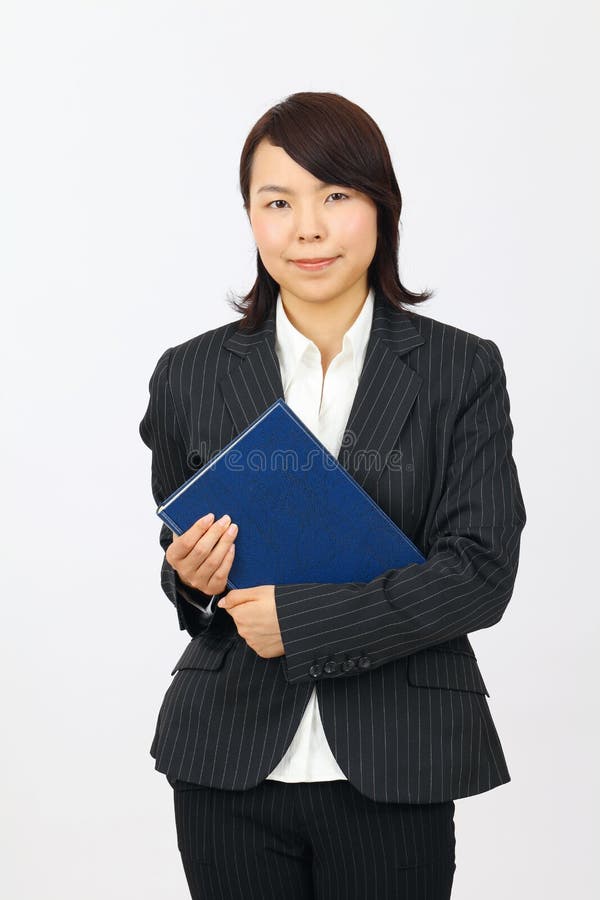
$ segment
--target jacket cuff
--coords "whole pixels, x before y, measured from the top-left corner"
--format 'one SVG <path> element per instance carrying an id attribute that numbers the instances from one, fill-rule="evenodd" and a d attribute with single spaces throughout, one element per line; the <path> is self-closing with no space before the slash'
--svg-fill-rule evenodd
<path id="1" fill-rule="evenodd" d="M 187 630 L 192 637 L 206 630 L 214 615 L 216 599 L 223 595 L 214 595 L 210 596 L 183 583 L 175 569 L 169 563 L 164 556 L 161 572 L 161 587 L 175 607 L 177 611 L 180 630 Z"/>
<path id="2" fill-rule="evenodd" d="M 290 684 L 356 675 L 395 659 L 394 627 L 397 615 L 383 596 L 370 594 L 367 600 L 364 594 L 367 584 L 304 583 L 275 585 L 275 602 L 285 654 L 283 658 L 284 676 Z M 365 633 L 365 606 L 368 602 L 369 619 L 376 627 Z"/>

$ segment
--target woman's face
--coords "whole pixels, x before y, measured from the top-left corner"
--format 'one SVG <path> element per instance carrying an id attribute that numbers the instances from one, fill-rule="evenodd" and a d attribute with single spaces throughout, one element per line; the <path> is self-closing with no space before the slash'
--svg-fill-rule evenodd
<path id="1" fill-rule="evenodd" d="M 375 253 L 377 238 L 377 206 L 371 198 L 356 190 L 337 185 L 322 185 L 317 178 L 296 163 L 283 149 L 262 140 L 255 150 L 251 173 L 249 218 L 258 250 L 264 266 L 280 287 L 282 299 L 295 298 L 305 301 L 327 301 L 355 291 L 366 295 L 368 288 L 367 271 Z M 337 257 L 332 264 L 321 270 L 303 270 L 292 260 Z"/>

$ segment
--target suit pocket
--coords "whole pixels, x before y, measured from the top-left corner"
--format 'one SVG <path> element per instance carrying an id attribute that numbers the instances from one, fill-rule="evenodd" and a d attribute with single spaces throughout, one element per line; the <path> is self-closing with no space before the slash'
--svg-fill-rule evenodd
<path id="1" fill-rule="evenodd" d="M 408 657 L 407 679 L 410 685 L 417 686 L 451 689 L 476 692 L 489 696 L 488 692 L 474 655 L 461 652 L 426 649 Z"/>
<path id="2" fill-rule="evenodd" d="M 223 664 L 225 656 L 236 640 L 236 636 L 217 636 L 206 633 L 198 635 L 189 642 L 172 671 L 171 675 L 182 669 L 198 669 L 219 670 Z"/>

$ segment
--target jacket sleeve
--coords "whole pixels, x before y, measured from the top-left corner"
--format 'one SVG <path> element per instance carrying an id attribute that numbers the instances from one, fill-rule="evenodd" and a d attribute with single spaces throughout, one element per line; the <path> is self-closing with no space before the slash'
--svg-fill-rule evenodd
<path id="1" fill-rule="evenodd" d="M 186 455 L 186 449 L 179 425 L 169 382 L 169 373 L 172 348 L 168 348 L 161 356 L 149 381 L 149 399 L 147 408 L 139 427 L 140 436 L 152 452 L 151 467 L 151 484 L 153 497 L 158 506 L 190 476 Z M 166 560 L 166 551 L 173 539 L 172 531 L 163 522 L 158 540 L 164 552 L 161 570 L 161 585 L 164 592 L 174 605 L 177 611 L 180 629 L 186 629 L 193 637 L 206 630 L 214 615 L 216 602 L 223 594 L 209 595 L 183 584 L 176 571 Z"/>
<path id="2" fill-rule="evenodd" d="M 275 585 L 275 600 L 284 649 L 283 670 L 288 683 L 311 681 L 316 674 L 323 677 L 341 677 L 352 676 L 448 640 L 499 622 L 512 594 L 518 566 L 520 535 L 527 519 L 512 453 L 513 430 L 502 357 L 496 343 L 479 337 L 470 374 L 460 402 L 448 450 L 448 460 L 441 496 L 434 512 L 423 563 L 389 569 L 367 583 L 312 583 Z"/>

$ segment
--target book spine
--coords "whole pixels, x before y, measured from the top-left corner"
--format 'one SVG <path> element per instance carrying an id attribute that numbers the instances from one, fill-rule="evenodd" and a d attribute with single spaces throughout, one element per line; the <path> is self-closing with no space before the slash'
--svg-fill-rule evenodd
<path id="1" fill-rule="evenodd" d="M 179 527 L 170 517 L 164 510 L 157 513 L 163 521 L 178 535 L 181 535 L 183 532 Z"/>

